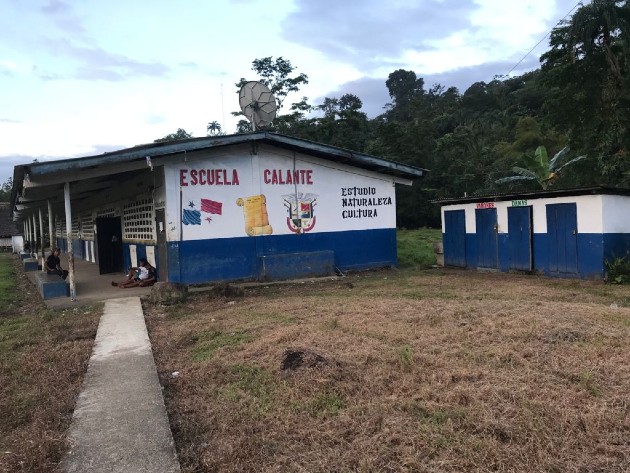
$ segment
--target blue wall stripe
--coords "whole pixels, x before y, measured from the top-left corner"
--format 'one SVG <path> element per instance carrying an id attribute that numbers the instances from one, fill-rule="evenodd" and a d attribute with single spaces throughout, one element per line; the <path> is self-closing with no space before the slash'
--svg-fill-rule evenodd
<path id="1" fill-rule="evenodd" d="M 199 240 L 170 243 L 168 247 L 169 269 L 169 281 L 182 282 L 190 284 L 226 280 L 256 279 L 259 275 L 259 256 L 324 251 L 334 251 L 334 265 L 341 270 L 360 269 L 396 265 L 396 229 L 378 229 L 374 230 L 286 235 Z"/>
<path id="2" fill-rule="evenodd" d="M 593 279 L 600 279 L 604 277 L 605 268 L 604 263 L 607 259 L 611 260 L 616 258 L 630 255 L 630 234 L 608 234 L 586 233 L 577 234 L 577 272 L 564 272 L 552 271 L 551 267 L 558 267 L 551 264 L 550 250 L 552 246 L 550 242 L 550 236 L 546 234 L 534 233 L 532 244 L 533 271 L 550 276 L 565 277 L 577 277 Z M 499 270 L 504 271 L 510 271 L 511 248 L 508 233 L 498 235 Z M 466 233 L 466 266 L 470 268 L 479 268 L 476 251 L 477 245 L 477 234 Z"/>

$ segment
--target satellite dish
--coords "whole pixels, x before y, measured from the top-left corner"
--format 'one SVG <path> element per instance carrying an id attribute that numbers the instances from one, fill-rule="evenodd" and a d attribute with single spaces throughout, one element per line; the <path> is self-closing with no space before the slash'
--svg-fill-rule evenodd
<path id="1" fill-rule="evenodd" d="M 249 81 L 242 86 L 239 93 L 239 104 L 243 113 L 252 124 L 253 132 L 258 128 L 265 128 L 271 124 L 276 115 L 277 106 L 275 98 L 269 88 L 260 82 L 254 81 Z"/>

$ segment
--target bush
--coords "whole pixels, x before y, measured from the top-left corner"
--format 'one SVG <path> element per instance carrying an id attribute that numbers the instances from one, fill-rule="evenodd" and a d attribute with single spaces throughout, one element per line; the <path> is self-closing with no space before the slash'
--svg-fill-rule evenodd
<path id="1" fill-rule="evenodd" d="M 605 265 L 606 274 L 605 278 L 606 282 L 613 284 L 626 284 L 630 283 L 630 260 L 627 256 L 616 258 L 612 261 L 606 260 Z"/>

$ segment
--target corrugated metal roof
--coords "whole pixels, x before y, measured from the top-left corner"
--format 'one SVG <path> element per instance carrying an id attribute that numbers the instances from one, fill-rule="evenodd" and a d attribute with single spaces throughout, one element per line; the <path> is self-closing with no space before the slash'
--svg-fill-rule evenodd
<path id="1" fill-rule="evenodd" d="M 559 197 L 589 195 L 630 195 L 630 189 L 624 188 L 615 188 L 598 186 L 592 187 L 585 187 L 565 189 L 543 190 L 526 192 L 469 196 L 456 198 L 444 198 L 432 200 L 431 202 L 442 205 L 455 204 L 461 204 L 481 202 L 496 202 L 525 199 L 529 200 L 542 198 Z"/>
<path id="2" fill-rule="evenodd" d="M 271 143 L 281 147 L 298 150 L 327 159 L 408 179 L 413 179 L 423 176 L 425 169 L 408 165 L 366 154 L 275 133 L 265 132 L 254 132 L 254 133 L 230 135 L 211 137 L 193 138 L 184 140 L 147 144 L 93 156 L 25 164 L 15 167 L 28 169 L 30 175 L 34 177 L 66 170 L 77 170 L 110 164 L 169 155 L 253 142 L 262 142 Z"/>
<path id="3" fill-rule="evenodd" d="M 103 192 L 112 181 L 145 169 L 149 161 L 162 163 L 171 159 L 181 159 L 182 155 L 197 153 L 229 146 L 267 144 L 332 161 L 392 176 L 403 181 L 409 181 L 423 176 L 427 170 L 370 155 L 275 133 L 261 131 L 253 133 L 195 138 L 182 140 L 147 144 L 93 156 L 42 162 L 36 162 L 15 166 L 13 180 L 14 184 L 11 199 L 11 208 L 18 211 L 14 217 L 20 219 L 21 211 L 26 204 L 30 209 L 45 206 L 49 200 L 55 207 L 63 204 L 63 182 L 75 182 L 73 198 L 77 199 L 77 185 L 79 190 L 79 197 L 84 199 L 98 192 Z"/>

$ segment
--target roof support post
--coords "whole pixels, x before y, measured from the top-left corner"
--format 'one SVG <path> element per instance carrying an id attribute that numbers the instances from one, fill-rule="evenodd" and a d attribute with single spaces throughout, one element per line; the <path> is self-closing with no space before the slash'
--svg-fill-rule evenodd
<path id="1" fill-rule="evenodd" d="M 50 200 L 47 201 L 48 221 L 49 229 L 50 249 L 51 253 L 56 248 L 55 233 L 55 229 L 53 223 L 52 207 L 51 202 Z"/>
<path id="2" fill-rule="evenodd" d="M 33 244 L 32 237 L 32 223 L 30 215 L 29 215 L 25 218 L 27 218 L 28 238 L 29 246 L 29 253 L 32 253 Z"/>
<path id="3" fill-rule="evenodd" d="M 36 217 L 34 213 L 33 213 L 31 217 L 32 217 L 32 235 L 34 246 L 34 248 L 32 248 L 32 253 L 36 255 L 37 255 L 37 228 Z"/>
<path id="4" fill-rule="evenodd" d="M 44 239 L 44 231 L 43 222 L 42 211 L 41 206 L 38 210 L 39 218 L 40 235 L 41 247 L 41 261 L 42 271 L 45 271 L 45 260 Z"/>
<path id="5" fill-rule="evenodd" d="M 65 214 L 67 238 L 67 249 L 69 280 L 71 301 L 76 301 L 76 286 L 75 281 L 74 260 L 72 240 L 72 216 L 71 211 L 70 188 L 69 182 L 65 182 L 64 187 L 64 194 Z"/>

